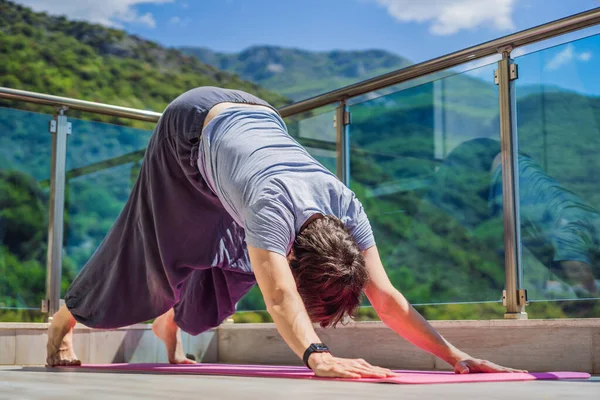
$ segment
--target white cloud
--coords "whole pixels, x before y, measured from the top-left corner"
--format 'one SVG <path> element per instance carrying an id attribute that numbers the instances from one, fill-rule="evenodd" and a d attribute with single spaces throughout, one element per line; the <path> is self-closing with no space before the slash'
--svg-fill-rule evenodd
<path id="1" fill-rule="evenodd" d="M 592 53 L 589 51 L 578 53 L 573 45 L 574 44 L 569 43 L 564 49 L 554 55 L 546 64 L 545 69 L 551 71 L 556 70 L 567 64 L 568 64 L 574 60 L 585 62 L 589 61 L 592 57 Z"/>
<path id="2" fill-rule="evenodd" d="M 571 43 L 561 51 L 554 56 L 546 65 L 546 70 L 555 70 L 568 63 L 572 61 L 574 56 L 574 48 Z"/>
<path id="3" fill-rule="evenodd" d="M 169 23 L 180 27 L 187 27 L 191 20 L 189 17 L 183 18 L 182 18 L 178 16 L 174 16 L 169 19 Z"/>
<path id="4" fill-rule="evenodd" d="M 512 19 L 513 8 L 516 2 L 515 0 L 373 0 L 381 6 L 385 7 L 391 16 L 402 22 L 430 23 L 430 32 L 437 35 L 450 35 L 465 29 L 472 29 L 482 25 L 490 26 L 497 30 L 503 31 L 515 29 L 515 25 Z"/>
<path id="5" fill-rule="evenodd" d="M 578 58 L 579 60 L 585 62 L 589 61 L 592 57 L 592 53 L 589 51 L 578 54 Z"/>
<path id="6" fill-rule="evenodd" d="M 156 23 L 151 13 L 148 12 L 143 15 L 135 18 L 133 22 L 137 22 L 146 25 L 151 28 L 155 28 L 156 24 Z"/>
<path id="7" fill-rule="evenodd" d="M 36 11 L 44 11 L 53 15 L 64 15 L 71 19 L 83 20 L 108 26 L 118 27 L 123 23 L 137 23 L 153 28 L 157 25 L 152 14 L 148 12 L 140 15 L 135 7 L 140 4 L 162 4 L 172 2 L 176 0 L 104 0 L 100 1 L 96 0 L 14 0 L 16 2 L 29 7 Z"/>

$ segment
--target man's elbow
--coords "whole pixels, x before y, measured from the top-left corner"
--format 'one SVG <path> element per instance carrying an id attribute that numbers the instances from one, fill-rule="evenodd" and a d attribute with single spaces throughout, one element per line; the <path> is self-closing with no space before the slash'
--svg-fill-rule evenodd
<path id="1" fill-rule="evenodd" d="M 397 313 L 398 297 L 401 294 L 392 286 L 388 287 L 382 288 L 369 288 L 365 291 L 369 300 L 371 303 L 377 314 L 381 319 L 384 322 Z"/>
<path id="2" fill-rule="evenodd" d="M 283 309 L 285 309 L 286 305 L 292 301 L 294 297 L 294 292 L 298 293 L 294 288 L 290 288 L 284 286 L 275 288 L 269 293 L 264 295 L 264 299 L 266 307 L 267 312 L 271 315 L 274 313 L 281 314 Z"/>

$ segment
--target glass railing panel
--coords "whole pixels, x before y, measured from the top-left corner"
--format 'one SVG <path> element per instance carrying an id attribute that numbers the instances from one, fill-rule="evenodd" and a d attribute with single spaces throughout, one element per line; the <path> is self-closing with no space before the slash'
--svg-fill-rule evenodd
<path id="1" fill-rule="evenodd" d="M 498 121 L 498 96 L 494 78 L 496 63 L 356 104 L 351 105 L 351 187 L 362 202 L 371 222 L 382 259 L 392 282 L 414 304 L 485 301 L 499 301 L 504 287 L 504 252 L 502 219 L 492 207 L 490 196 L 498 186 L 491 173 L 500 151 Z"/>
<path id="2" fill-rule="evenodd" d="M 519 155 L 519 184 L 524 288 L 528 290 L 530 300 L 550 300 L 600 298 L 600 191 L 597 184 L 600 171 L 600 84 L 597 78 L 600 50 L 600 34 L 515 58 L 520 77 L 515 81 Z"/>
<path id="3" fill-rule="evenodd" d="M 20 320 L 19 314 L 27 310 L 40 310 L 41 302 L 45 295 L 48 223 L 49 181 L 52 144 L 52 137 L 49 131 L 49 125 L 52 115 L 18 110 L 9 108 L 0 108 L 0 322 L 6 317 L 10 320 Z"/>
<path id="4" fill-rule="evenodd" d="M 285 119 L 289 134 L 295 138 L 300 144 L 304 146 L 313 157 L 335 174 L 336 172 L 336 131 L 334 127 L 335 108 L 331 107 L 324 107 L 303 114 L 291 117 Z"/>

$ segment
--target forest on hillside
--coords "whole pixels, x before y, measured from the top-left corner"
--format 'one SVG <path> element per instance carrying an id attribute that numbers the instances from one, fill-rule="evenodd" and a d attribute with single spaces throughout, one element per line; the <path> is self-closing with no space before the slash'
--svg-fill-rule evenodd
<path id="1" fill-rule="evenodd" d="M 0 82 L 1 86 L 88 100 L 147 110 L 160 111 L 173 99 L 187 89 L 200 86 L 217 86 L 240 89 L 257 95 L 277 106 L 287 103 L 285 98 L 242 79 L 236 75 L 216 69 L 174 49 L 169 49 L 119 30 L 79 21 L 71 21 L 64 17 L 55 17 L 35 12 L 6 0 L 0 0 Z M 106 117 L 94 116 L 104 121 L 116 121 Z M 28 105 L 26 109 L 39 110 L 35 105 Z"/>
<path id="2" fill-rule="evenodd" d="M 362 201 L 369 216 L 384 262 L 393 284 L 413 303 L 499 302 L 504 284 L 503 228 L 501 216 L 490 214 L 490 173 L 473 173 L 488 153 L 489 147 L 464 153 L 459 166 L 448 162 L 460 144 L 476 139 L 499 140 L 496 88 L 489 82 L 456 75 L 444 79 L 444 102 L 439 103 L 439 82 L 428 83 L 351 106 L 351 188 Z M 262 97 L 277 106 L 287 102 L 284 97 L 209 66 L 189 56 L 116 30 L 34 12 L 4 0 L 0 0 L 0 85 L 132 107 L 161 111 L 176 95 L 194 86 L 211 85 L 242 89 Z M 48 179 L 51 149 L 47 125 L 53 109 L 4 101 L 0 110 L 0 307 L 38 307 L 44 295 L 48 206 Z M 74 130 L 68 141 L 67 171 L 79 170 L 85 173 L 67 175 L 63 278 L 63 291 L 87 261 L 118 215 L 137 176 L 151 127 L 138 122 L 68 111 Z M 566 91 L 536 91 L 518 99 L 519 148 L 537 160 L 546 159 L 545 166 L 552 177 L 594 209 L 600 209 L 600 196 L 595 179 L 600 168 L 597 152 L 600 147 L 600 99 Z M 534 300 L 585 298 L 589 295 L 577 290 L 577 284 L 546 264 L 539 252 L 524 247 L 525 284 Z M 287 119 L 289 131 L 330 169 L 335 168 L 334 147 L 326 142 L 333 134 L 331 111 Z M 537 305 L 535 317 L 600 316 L 598 302 L 548 303 Z M 502 317 L 502 307 L 496 303 L 464 309 L 453 306 L 426 309 L 424 315 L 441 319 Z M 256 287 L 238 304 L 241 310 L 264 309 L 262 299 Z M 27 317 L 6 313 L 5 319 Z M 374 317 L 367 308 L 362 314 Z"/>

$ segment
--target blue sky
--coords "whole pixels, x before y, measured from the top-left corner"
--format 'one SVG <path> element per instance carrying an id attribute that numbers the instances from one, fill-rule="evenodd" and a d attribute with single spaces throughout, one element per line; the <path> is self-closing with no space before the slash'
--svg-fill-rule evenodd
<path id="1" fill-rule="evenodd" d="M 238 52 L 252 45 L 273 45 L 323 51 L 336 49 L 353 50 L 379 48 L 404 56 L 414 62 L 420 62 L 512 33 L 600 6 L 600 0 L 296 0 L 216 0 L 15 0 L 36 10 L 116 27 L 167 46 L 198 46 L 224 52 Z M 600 56 L 600 36 L 565 44 L 521 57 L 521 71 L 519 84 L 549 84 L 600 96 L 600 80 L 596 79 L 598 60 Z M 600 26 L 516 50 L 513 55 L 521 55 L 600 32 Z M 476 69 L 469 74 L 491 81 L 492 67 Z M 476 60 L 472 66 L 481 66 L 496 60 Z"/>
<path id="2" fill-rule="evenodd" d="M 253 45 L 265 44 L 316 50 L 380 48 L 402 55 L 416 62 L 428 59 L 520 30 L 600 6 L 599 0 L 295 0 L 114 0 L 16 0 L 35 9 L 123 28 L 127 31 L 169 46 L 187 45 L 207 47 L 217 51 L 236 52 Z"/>

